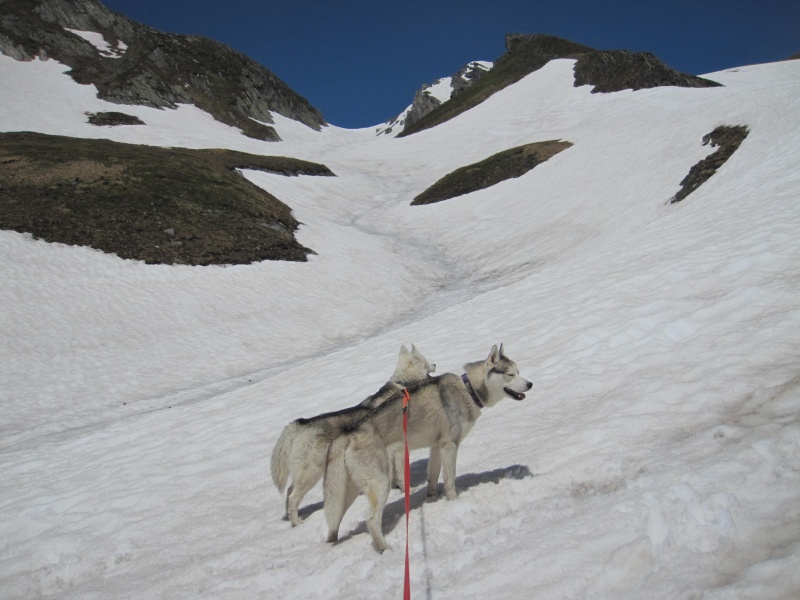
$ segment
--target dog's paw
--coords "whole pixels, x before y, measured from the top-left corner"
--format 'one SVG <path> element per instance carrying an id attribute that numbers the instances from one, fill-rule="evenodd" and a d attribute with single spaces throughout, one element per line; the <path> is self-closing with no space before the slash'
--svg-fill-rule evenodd
<path id="1" fill-rule="evenodd" d="M 382 554 L 387 550 L 391 550 L 391 546 L 385 543 L 381 544 L 375 543 L 374 542 L 373 547 L 377 553 Z"/>

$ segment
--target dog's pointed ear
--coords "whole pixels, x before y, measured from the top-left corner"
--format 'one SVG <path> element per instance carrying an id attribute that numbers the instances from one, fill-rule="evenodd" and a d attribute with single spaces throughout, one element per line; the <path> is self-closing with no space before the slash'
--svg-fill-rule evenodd
<path id="1" fill-rule="evenodd" d="M 505 358 L 505 355 L 504 350 L 502 342 L 499 349 L 499 354 L 500 358 Z"/>
<path id="2" fill-rule="evenodd" d="M 411 347 L 411 353 L 414 354 L 419 354 L 419 353 L 416 348 L 414 344 L 412 342 Z"/>
<path id="3" fill-rule="evenodd" d="M 404 344 L 402 346 L 401 344 L 400 354 L 399 352 L 400 356 L 401 356 L 409 354 L 409 353 Z"/>
<path id="4" fill-rule="evenodd" d="M 499 358 L 499 353 L 498 348 L 495 344 L 491 350 L 486 362 L 489 368 L 498 362 Z"/>

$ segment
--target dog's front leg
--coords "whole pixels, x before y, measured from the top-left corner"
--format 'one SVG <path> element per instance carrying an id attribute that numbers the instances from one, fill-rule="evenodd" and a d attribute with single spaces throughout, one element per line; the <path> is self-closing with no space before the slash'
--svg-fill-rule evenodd
<path id="1" fill-rule="evenodd" d="M 456 464 L 458 445 L 452 441 L 447 441 L 440 444 L 441 459 L 443 470 L 443 476 L 445 493 L 448 500 L 453 500 L 457 498 L 456 486 L 455 482 L 456 474 Z"/>

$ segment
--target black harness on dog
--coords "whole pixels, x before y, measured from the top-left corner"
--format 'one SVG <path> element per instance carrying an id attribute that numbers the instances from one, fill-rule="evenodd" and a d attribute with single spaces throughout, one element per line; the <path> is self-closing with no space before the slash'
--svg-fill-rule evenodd
<path id="1" fill-rule="evenodd" d="M 484 408 L 484 405 L 479 398 L 470 383 L 468 377 L 466 373 L 463 373 L 461 378 L 465 385 L 471 397 L 474 402 L 480 409 Z"/>

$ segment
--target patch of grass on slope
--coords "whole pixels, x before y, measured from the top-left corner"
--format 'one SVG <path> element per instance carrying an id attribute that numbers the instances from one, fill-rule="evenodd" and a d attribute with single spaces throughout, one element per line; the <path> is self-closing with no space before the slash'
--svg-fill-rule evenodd
<path id="1" fill-rule="evenodd" d="M 265 260 L 305 261 L 310 250 L 297 243 L 293 235 L 298 225 L 288 206 L 241 175 L 236 169 L 252 169 L 291 175 L 334 175 L 326 166 L 290 158 L 261 156 L 226 150 L 195 150 L 134 145 L 102 140 L 90 140 L 30 133 L 1 133 L 0 138 L 0 228 L 26 233 L 47 241 L 91 247 L 126 258 L 164 264 L 244 264 Z"/>
<path id="2" fill-rule="evenodd" d="M 416 205 L 430 204 L 487 188 L 507 179 L 519 177 L 553 156 L 571 146 L 571 142 L 552 140 L 519 146 L 496 154 L 482 161 L 458 169 L 442 178 L 414 199 L 411 204 Z"/>

